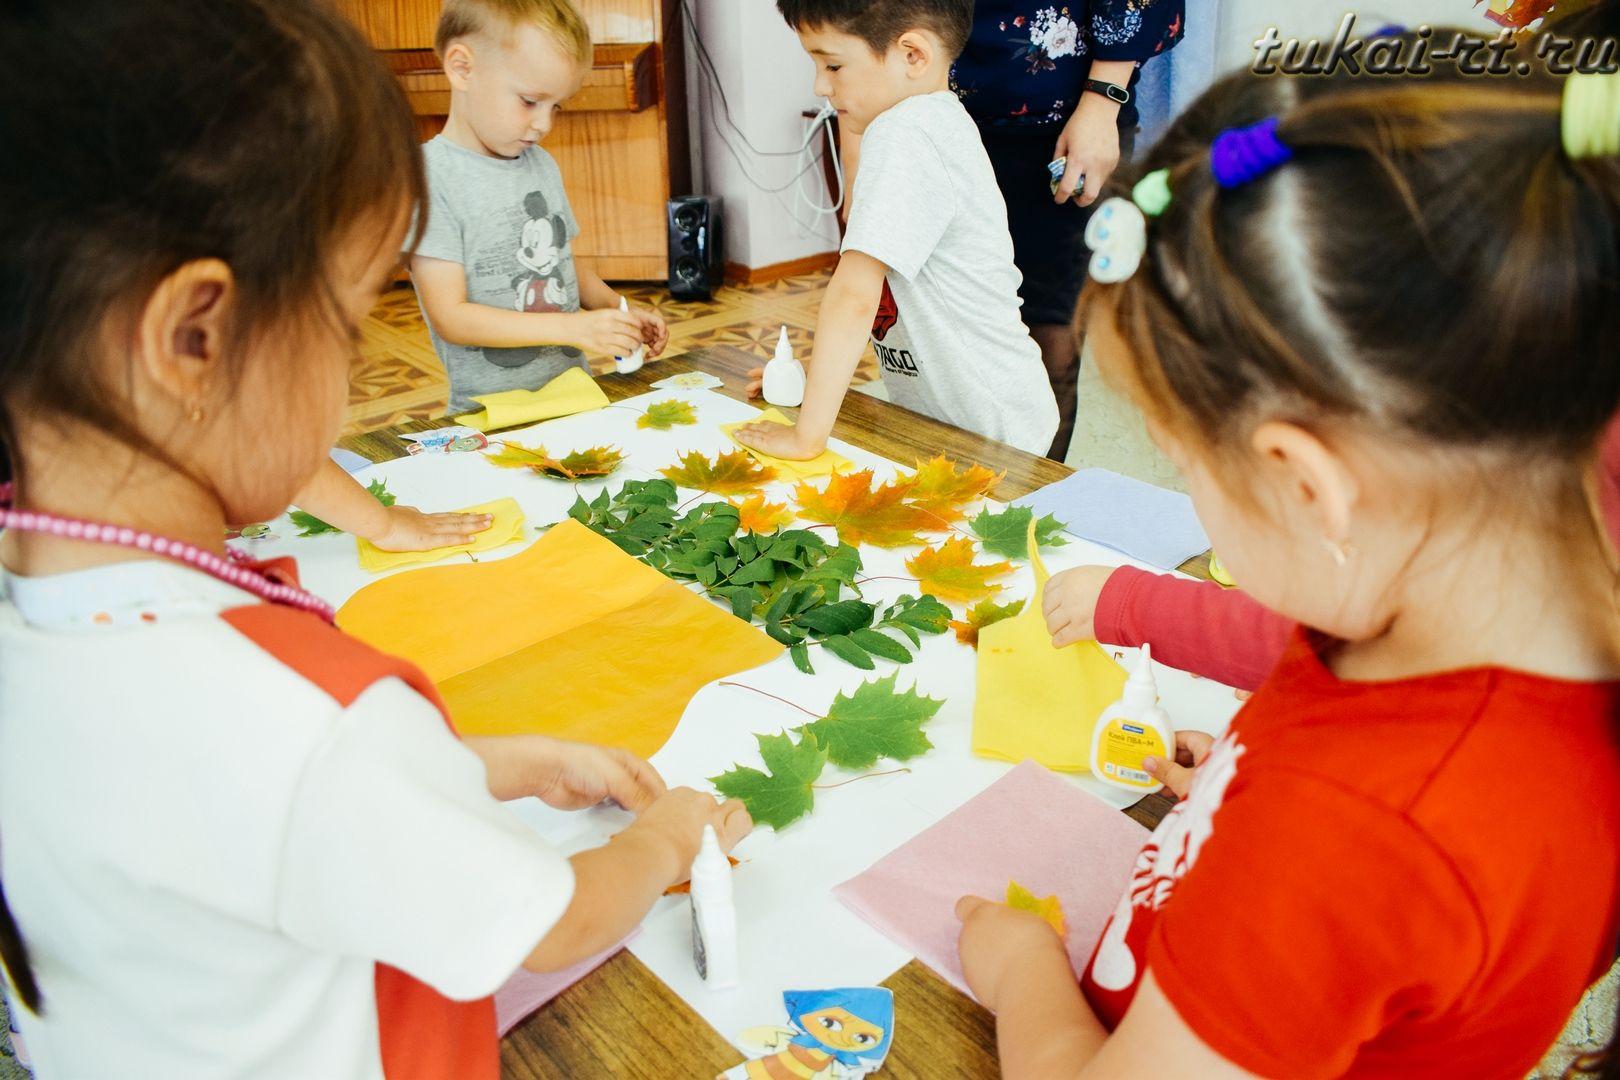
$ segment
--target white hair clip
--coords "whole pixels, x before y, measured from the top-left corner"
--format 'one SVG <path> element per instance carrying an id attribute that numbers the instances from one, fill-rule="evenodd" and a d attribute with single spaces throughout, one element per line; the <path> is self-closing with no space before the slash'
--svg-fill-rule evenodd
<path id="1" fill-rule="evenodd" d="M 1135 273 L 1145 253 L 1147 238 L 1146 218 L 1141 209 L 1131 200 L 1123 197 L 1112 197 L 1103 202 L 1093 214 L 1086 228 L 1084 239 L 1093 252 L 1089 265 L 1089 273 L 1094 280 L 1106 284 L 1122 282 Z"/>

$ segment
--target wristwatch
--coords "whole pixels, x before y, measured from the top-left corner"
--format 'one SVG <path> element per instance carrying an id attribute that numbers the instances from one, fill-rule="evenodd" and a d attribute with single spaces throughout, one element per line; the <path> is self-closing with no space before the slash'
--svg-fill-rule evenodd
<path id="1" fill-rule="evenodd" d="M 1129 89 L 1115 84 L 1093 79 L 1087 79 L 1084 84 L 1084 90 L 1100 94 L 1122 106 L 1128 105 L 1132 99 L 1132 95 Z"/>

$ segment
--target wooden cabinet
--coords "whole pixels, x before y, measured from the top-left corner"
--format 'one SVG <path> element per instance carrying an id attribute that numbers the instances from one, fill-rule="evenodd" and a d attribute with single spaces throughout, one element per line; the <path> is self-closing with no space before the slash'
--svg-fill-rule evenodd
<path id="1" fill-rule="evenodd" d="M 595 45 L 592 65 L 577 96 L 567 103 L 543 145 L 558 161 L 582 233 L 575 245 L 575 258 L 609 280 L 667 280 L 666 206 L 671 194 L 688 192 L 690 181 L 680 0 L 586 0 L 577 4 L 589 24 Z M 431 49 L 440 0 L 335 0 L 337 7 L 364 30 L 405 89 L 425 140 L 441 130 L 449 105 L 449 86 Z"/>

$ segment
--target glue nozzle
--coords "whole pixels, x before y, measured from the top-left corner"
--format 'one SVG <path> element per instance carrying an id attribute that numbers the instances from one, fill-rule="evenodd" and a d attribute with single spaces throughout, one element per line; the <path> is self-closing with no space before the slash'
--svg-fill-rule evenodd
<path id="1" fill-rule="evenodd" d="M 792 347 L 787 334 L 785 325 L 781 325 L 779 337 L 774 349 L 773 360 L 780 361 L 791 361 L 793 357 Z"/>
<path id="2" fill-rule="evenodd" d="M 1152 669 L 1150 644 L 1144 643 L 1139 650 L 1139 658 L 1127 681 L 1124 693 L 1125 700 L 1134 708 L 1146 708 L 1156 704 L 1158 698 L 1156 684 Z"/>

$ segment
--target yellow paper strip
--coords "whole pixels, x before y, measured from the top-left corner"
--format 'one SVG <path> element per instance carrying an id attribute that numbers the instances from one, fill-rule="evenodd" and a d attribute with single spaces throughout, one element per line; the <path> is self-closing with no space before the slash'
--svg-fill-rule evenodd
<path id="1" fill-rule="evenodd" d="M 1036 592 L 1019 615 L 980 629 L 977 662 L 977 685 L 972 738 L 973 753 L 1016 763 L 1030 758 L 1049 768 L 1062 771 L 1087 771 L 1094 725 L 1102 710 L 1122 695 L 1128 674 L 1096 641 L 1081 642 L 1055 650 L 1044 618 L 1042 598 L 1049 575 L 1040 557 L 1031 522 L 1029 548 L 1036 577 Z"/>
<path id="2" fill-rule="evenodd" d="M 670 580 L 571 519 L 558 525 L 518 556 L 493 562 L 438 567 L 379 580 L 356 594 L 337 614 L 341 628 L 378 648 L 414 661 L 438 685 L 458 731 L 472 735 L 535 732 L 623 747 L 645 757 L 657 751 L 674 730 L 692 695 L 709 682 L 775 659 L 784 648 L 757 629 Z"/>
<path id="3" fill-rule="evenodd" d="M 588 372 L 578 367 L 564 372 L 537 390 L 516 390 L 474 397 L 473 400 L 484 407 L 481 411 L 456 417 L 458 423 L 486 432 L 572 415 L 605 407 L 611 403 L 606 395 Z"/>
<path id="4" fill-rule="evenodd" d="M 792 423 L 786 416 L 774 408 L 768 408 L 752 420 L 723 425 L 721 429 L 737 447 L 745 451 L 761 463 L 776 468 L 781 479 L 788 480 L 801 480 L 816 476 L 829 475 L 854 468 L 852 461 L 829 449 L 812 459 L 801 461 L 775 457 L 745 445 L 736 439 L 735 431 L 746 424 L 760 422 L 774 423 L 786 426 Z"/>
<path id="5" fill-rule="evenodd" d="M 469 514 L 489 514 L 493 516 L 492 524 L 471 542 L 419 551 L 391 552 L 380 549 L 364 539 L 356 538 L 360 565 L 367 572 L 378 573 L 400 567 L 438 561 L 457 554 L 483 552 L 504 546 L 522 538 L 525 519 L 522 509 L 513 498 L 504 498 L 454 511 Z"/>

